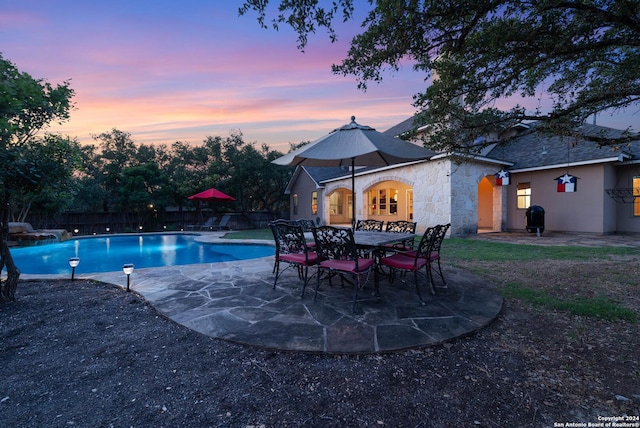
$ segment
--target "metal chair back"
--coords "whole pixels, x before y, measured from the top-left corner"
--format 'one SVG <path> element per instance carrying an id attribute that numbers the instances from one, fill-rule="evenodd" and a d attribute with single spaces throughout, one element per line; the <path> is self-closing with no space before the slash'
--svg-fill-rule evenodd
<path id="1" fill-rule="evenodd" d="M 415 233 L 416 227 L 416 222 L 412 222 L 401 220 L 399 221 L 391 221 L 387 222 L 385 231 L 393 233 Z"/>
<path id="2" fill-rule="evenodd" d="M 370 231 L 383 231 L 384 221 L 377 220 L 371 219 L 365 220 L 357 220 L 355 230 Z"/>

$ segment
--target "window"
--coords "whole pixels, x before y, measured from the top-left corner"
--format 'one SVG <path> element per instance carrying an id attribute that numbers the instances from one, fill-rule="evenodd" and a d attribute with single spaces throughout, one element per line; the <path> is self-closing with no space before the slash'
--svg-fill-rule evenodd
<path id="1" fill-rule="evenodd" d="M 377 200 L 377 190 L 370 190 L 368 193 L 368 214 L 370 215 L 374 215 L 376 214 L 378 209 Z"/>
<path id="2" fill-rule="evenodd" d="M 398 193 L 397 189 L 389 188 L 380 189 L 370 190 L 368 193 L 368 211 L 369 215 L 397 215 L 398 211 Z"/>
<path id="3" fill-rule="evenodd" d="M 296 215 L 298 214 L 298 194 L 293 194 L 292 198 L 293 202 L 293 214 Z"/>
<path id="4" fill-rule="evenodd" d="M 331 194 L 330 199 L 330 211 L 331 215 L 343 215 L 343 194 L 339 191 L 338 191 Z"/>
<path id="5" fill-rule="evenodd" d="M 530 183 L 518 183 L 517 188 L 517 209 L 526 209 L 530 206 L 531 202 L 531 188 Z"/>
<path id="6" fill-rule="evenodd" d="M 636 216 L 640 216 L 640 177 L 636 175 L 633 179 L 632 183 L 633 187 L 633 215 Z"/>
<path id="7" fill-rule="evenodd" d="M 318 193 L 317 191 L 313 191 L 311 195 L 311 213 L 312 215 L 316 215 L 318 211 Z"/>
<path id="8" fill-rule="evenodd" d="M 396 189 L 390 189 L 389 188 L 390 192 L 389 213 L 392 215 L 397 215 L 398 211 L 398 190 Z"/>
<path id="9" fill-rule="evenodd" d="M 379 210 L 378 214 L 381 215 L 386 215 L 387 213 L 387 191 L 386 189 L 382 189 L 380 190 L 379 191 Z"/>

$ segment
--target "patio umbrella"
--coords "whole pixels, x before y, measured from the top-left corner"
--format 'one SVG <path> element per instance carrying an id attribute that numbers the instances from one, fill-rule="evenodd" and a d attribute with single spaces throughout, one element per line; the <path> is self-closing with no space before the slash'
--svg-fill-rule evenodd
<path id="1" fill-rule="evenodd" d="M 214 188 L 211 188 L 196 194 L 188 197 L 189 200 L 204 201 L 235 201 L 235 198 L 224 193 Z M 198 202 L 196 209 L 196 222 L 200 215 L 200 205 Z"/>
<path id="2" fill-rule="evenodd" d="M 295 166 L 299 165 L 318 166 L 351 166 L 352 194 L 352 223 L 356 220 L 355 173 L 355 166 L 386 166 L 406 162 L 427 159 L 435 155 L 436 153 L 412 143 L 380 133 L 371 127 L 356 123 L 353 115 L 350 123 L 334 130 L 321 138 L 287 154 L 273 161 L 274 164 Z"/>
<path id="3" fill-rule="evenodd" d="M 236 199 L 214 188 L 211 188 L 196 194 L 188 197 L 189 200 L 218 201 L 233 201 Z"/>

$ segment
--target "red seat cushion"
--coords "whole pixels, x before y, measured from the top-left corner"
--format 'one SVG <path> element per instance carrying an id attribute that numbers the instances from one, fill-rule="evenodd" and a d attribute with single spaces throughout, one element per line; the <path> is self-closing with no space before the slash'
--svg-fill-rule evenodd
<path id="1" fill-rule="evenodd" d="M 399 253 L 393 255 L 389 257 L 382 258 L 380 262 L 394 268 L 406 270 L 414 270 L 415 268 L 419 269 L 427 264 L 426 258 L 418 258 L 417 263 L 415 257 L 409 257 L 404 254 L 406 253 Z"/>
<path id="2" fill-rule="evenodd" d="M 408 252 L 413 250 L 413 247 L 406 246 L 399 244 L 388 244 L 390 245 L 385 245 L 384 248 L 390 250 L 390 251 L 403 252 Z"/>
<path id="3" fill-rule="evenodd" d="M 289 254 L 283 254 L 279 256 L 280 261 L 284 261 L 292 263 L 303 264 L 303 265 L 307 263 L 305 259 L 304 253 L 291 253 Z M 318 257 L 317 253 L 313 252 L 308 252 L 308 265 L 316 264 L 318 261 Z"/>
<path id="4" fill-rule="evenodd" d="M 396 254 L 396 255 L 401 256 L 412 259 L 414 259 L 416 255 L 416 251 L 407 251 L 409 252 L 404 252 Z M 432 261 L 436 260 L 440 258 L 439 253 L 435 252 L 432 252 L 429 258 L 431 262 Z"/>
<path id="5" fill-rule="evenodd" d="M 321 267 L 347 272 L 355 273 L 355 261 L 351 260 L 338 260 L 333 259 L 322 261 L 320 264 Z M 358 258 L 358 266 L 359 272 L 365 271 L 369 268 L 375 263 L 375 259 L 362 258 Z"/>

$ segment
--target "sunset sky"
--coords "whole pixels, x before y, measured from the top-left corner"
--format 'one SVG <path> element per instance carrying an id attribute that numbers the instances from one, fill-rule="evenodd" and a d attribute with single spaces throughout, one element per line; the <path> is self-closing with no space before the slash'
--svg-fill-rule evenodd
<path id="1" fill-rule="evenodd" d="M 425 88 L 424 75 L 414 72 L 409 65 L 378 84 L 371 83 L 368 92 L 359 91 L 355 78 L 333 75 L 330 64 L 339 63 L 346 55 L 351 37 L 359 31 L 360 20 L 338 27 L 339 42 L 332 44 L 323 30 L 312 36 L 304 54 L 297 49 L 296 35 L 284 25 L 279 31 L 261 29 L 254 14 L 239 18 L 237 10 L 242 1 L 214 0 L 114 0 L 107 1 L 63 0 L 0 0 L 0 50 L 4 58 L 35 78 L 44 78 L 54 85 L 69 79 L 76 94 L 74 101 L 77 107 L 68 123 L 50 129 L 76 138 L 83 143 L 93 143 L 92 136 L 116 128 L 130 133 L 136 143 L 171 143 L 177 141 L 200 143 L 208 136 L 225 136 L 240 130 L 248 142 L 266 143 L 286 153 L 289 143 L 314 140 L 347 122 L 353 114 L 358 122 L 383 131 L 413 115 L 412 95 Z M 621 128 L 632 126 L 640 119 L 636 110 L 622 117 L 603 115 L 597 119 L 599 124 Z"/>

